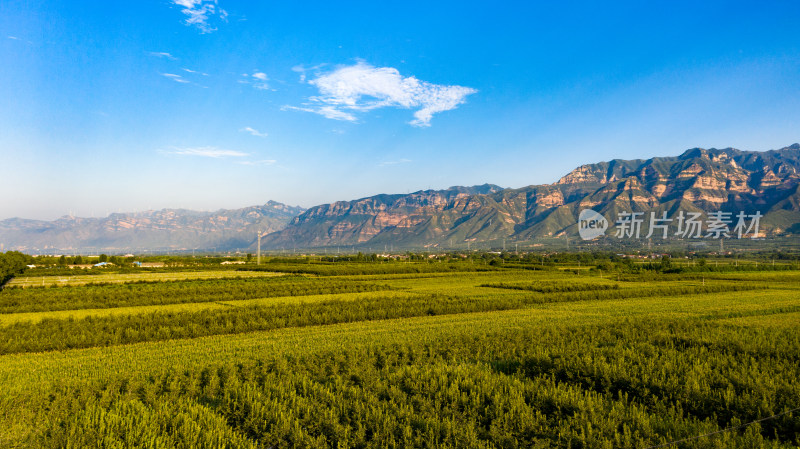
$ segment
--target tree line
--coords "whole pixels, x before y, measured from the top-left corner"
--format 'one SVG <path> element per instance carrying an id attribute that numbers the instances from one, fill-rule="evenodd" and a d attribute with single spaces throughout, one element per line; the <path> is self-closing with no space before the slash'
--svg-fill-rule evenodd
<path id="1" fill-rule="evenodd" d="M 24 272 L 28 265 L 33 263 L 33 257 L 17 251 L 9 251 L 4 253 L 0 253 L 0 288 L 2 288 L 11 278 Z"/>

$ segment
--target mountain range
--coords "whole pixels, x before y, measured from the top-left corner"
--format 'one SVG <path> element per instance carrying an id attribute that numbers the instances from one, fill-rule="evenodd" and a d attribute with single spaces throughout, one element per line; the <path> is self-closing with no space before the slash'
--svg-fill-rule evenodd
<path id="1" fill-rule="evenodd" d="M 578 216 L 583 209 L 591 209 L 607 217 L 611 223 L 625 211 L 673 217 L 680 213 L 700 213 L 705 220 L 713 212 L 761 214 L 760 229 L 763 236 L 800 234 L 800 144 L 795 144 L 778 150 L 760 152 L 732 149 L 691 149 L 676 157 L 656 157 L 644 160 L 615 160 L 579 166 L 553 184 L 535 185 L 514 189 L 488 184 L 439 190 L 426 190 L 405 194 L 386 194 L 316 206 L 306 210 L 271 201 L 262 206 L 206 212 L 169 209 L 131 214 L 115 214 L 99 219 L 64 217 L 54 221 L 11 219 L 0 221 L 0 242 L 8 249 L 32 250 L 51 248 L 85 250 L 89 248 L 122 250 L 209 249 L 255 249 L 255 235 L 258 230 L 269 232 L 262 240 L 262 247 L 275 249 L 344 246 L 383 248 L 462 247 L 505 239 L 511 242 L 530 242 L 542 238 L 579 235 Z M 648 231 L 645 222 L 642 235 Z"/>
<path id="2" fill-rule="evenodd" d="M 800 145 L 795 144 L 785 148 L 764 152 L 741 151 L 734 149 L 691 149 L 676 157 L 657 157 L 645 160 L 616 160 L 580 166 L 552 184 L 506 189 L 493 185 L 420 191 L 405 195 L 382 195 L 312 207 L 292 220 L 287 227 L 268 236 L 262 243 L 272 247 L 354 245 L 379 248 L 388 244 L 398 247 L 460 247 L 505 239 L 511 242 L 528 242 L 541 237 L 578 236 L 578 217 L 581 210 L 591 208 L 613 221 L 622 212 L 655 212 L 660 218 L 665 211 L 671 218 L 681 211 L 699 213 L 706 219 L 709 212 L 720 211 L 730 212 L 732 217 L 741 212 L 763 214 L 760 230 L 767 234 L 800 233 Z M 649 230 L 645 224 L 641 236 Z"/>
<path id="3" fill-rule="evenodd" d="M 82 252 L 97 251 L 118 252 L 188 250 L 196 249 L 207 250 L 213 249 L 222 250 L 246 248 L 252 244 L 258 232 L 273 232 L 283 228 L 304 209 L 270 201 L 263 205 L 211 212 L 203 212 L 181 209 L 169 209 L 132 213 L 115 213 L 103 218 L 85 218 L 65 216 L 53 221 L 30 220 L 15 218 L 0 221 L 0 241 L 8 251 L 14 249 L 30 252 L 44 251 L 50 253 L 54 251 Z"/>

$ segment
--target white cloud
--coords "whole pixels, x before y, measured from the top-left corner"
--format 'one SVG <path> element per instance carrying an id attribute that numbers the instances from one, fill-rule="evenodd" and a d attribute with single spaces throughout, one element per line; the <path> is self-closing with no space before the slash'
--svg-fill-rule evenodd
<path id="1" fill-rule="evenodd" d="M 181 69 L 189 73 L 195 74 L 199 74 L 205 76 L 210 76 L 206 73 L 197 71 L 186 68 L 183 68 Z"/>
<path id="2" fill-rule="evenodd" d="M 240 128 L 240 132 L 247 132 L 254 136 L 261 137 L 267 137 L 268 135 L 267 133 L 263 133 L 251 127 L 245 127 L 241 129 Z"/>
<path id="3" fill-rule="evenodd" d="M 162 73 L 162 75 L 177 82 L 182 83 L 188 83 L 190 82 L 179 75 L 170 73 Z"/>
<path id="4" fill-rule="evenodd" d="M 274 160 L 258 160 L 256 161 L 245 161 L 239 162 L 239 164 L 244 165 L 252 166 L 263 165 L 272 165 L 276 163 L 278 161 Z"/>
<path id="5" fill-rule="evenodd" d="M 403 159 L 396 160 L 390 161 L 385 161 L 378 164 L 378 166 L 382 167 L 387 166 L 403 164 L 412 162 L 412 160 L 403 158 Z"/>
<path id="6" fill-rule="evenodd" d="M 281 108 L 283 111 L 292 110 L 316 113 L 330 119 L 346 121 L 356 122 L 357 118 L 353 114 L 343 111 L 332 106 L 320 106 L 312 108 L 310 107 L 302 107 L 288 106 L 288 105 Z"/>
<path id="7" fill-rule="evenodd" d="M 238 82 L 240 83 L 253 85 L 254 88 L 261 90 L 271 90 L 268 83 L 269 79 L 268 75 L 262 72 L 256 70 L 251 74 L 243 73 L 242 76 L 243 78 Z"/>
<path id="8" fill-rule="evenodd" d="M 158 57 L 165 58 L 171 60 L 177 60 L 177 58 L 167 52 L 148 52 L 150 55 Z"/>
<path id="9" fill-rule="evenodd" d="M 403 77 L 398 70 L 390 67 L 374 67 L 362 61 L 350 66 L 344 66 L 307 82 L 316 87 L 320 95 L 311 97 L 304 107 L 286 107 L 285 109 L 299 110 L 317 113 L 331 119 L 356 121 L 355 115 L 349 111 L 362 112 L 384 107 L 394 107 L 406 109 L 416 109 L 411 125 L 423 127 L 430 126 L 430 122 L 434 114 L 454 109 L 464 102 L 467 96 L 477 92 L 475 89 L 456 85 L 451 86 L 434 84 L 419 80 L 413 76 Z M 294 70 L 304 74 L 305 69 L 295 67 Z"/>
<path id="10" fill-rule="evenodd" d="M 214 147 L 209 146 L 205 147 L 189 148 L 176 149 L 167 153 L 178 155 L 187 156 L 193 156 L 213 158 L 244 157 L 250 156 L 248 153 L 238 151 L 221 149 Z"/>
<path id="11" fill-rule="evenodd" d="M 26 43 L 30 45 L 33 45 L 33 42 L 29 40 L 22 39 L 16 36 L 10 35 L 8 35 L 7 38 L 13 40 L 22 42 Z"/>
<path id="12" fill-rule="evenodd" d="M 203 34 L 217 30 L 210 23 L 213 17 L 217 17 L 224 22 L 227 22 L 228 13 L 224 10 L 218 7 L 218 0 L 172 0 L 172 3 L 182 8 L 182 12 L 186 17 L 185 22 L 187 25 L 196 27 Z"/>
<path id="13" fill-rule="evenodd" d="M 291 70 L 300 74 L 300 81 L 301 83 L 305 82 L 306 78 L 306 72 L 310 71 L 317 70 L 325 66 L 327 64 L 320 64 L 315 66 L 307 68 L 302 65 L 298 65 L 294 66 Z"/>

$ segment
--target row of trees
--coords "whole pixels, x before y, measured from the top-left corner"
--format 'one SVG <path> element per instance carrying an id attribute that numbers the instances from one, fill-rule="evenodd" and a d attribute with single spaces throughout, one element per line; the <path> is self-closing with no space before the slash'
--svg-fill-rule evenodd
<path id="1" fill-rule="evenodd" d="M 283 328 L 414 317 L 430 315 L 445 315 L 518 309 L 535 304 L 558 302 L 609 300 L 643 297 L 689 295 L 749 290 L 766 287 L 753 284 L 731 282 L 701 286 L 686 285 L 554 292 L 550 293 L 528 292 L 522 295 L 488 297 L 414 293 L 401 298 L 388 292 L 353 299 L 327 299 L 265 305 L 231 307 L 181 312 L 163 312 L 134 315 L 115 315 L 71 320 L 47 319 L 37 323 L 19 322 L 0 328 L 0 354 L 68 349 L 228 334 L 234 334 Z M 350 286 L 330 284 L 330 288 L 316 291 L 351 293 L 362 291 L 378 291 L 386 288 L 376 284 L 354 284 Z M 221 296 L 205 296 L 203 302 L 227 299 Z M 100 304 L 126 305 L 105 298 Z M 49 306 L 53 310 L 58 310 L 65 302 L 60 301 Z M 131 301 L 139 306 L 141 298 L 132 293 Z M 99 306 L 93 303 L 82 302 L 80 307 Z M 21 311 L 11 303 L 5 310 Z M 108 290 L 121 294 L 125 289 Z M 178 294 L 171 300 L 182 301 Z M 56 288 L 57 293 L 70 290 Z M 313 292 L 307 286 L 303 290 Z M 76 293 L 83 290 L 75 287 Z"/>
<path id="2" fill-rule="evenodd" d="M 206 365 L 199 369 L 176 368 L 159 375 L 113 380 L 100 386 L 54 392 L 46 403 L 51 414 L 35 447 L 219 447 L 242 448 L 269 447 L 421 447 L 488 448 L 544 447 L 577 448 L 645 448 L 700 435 L 710 435 L 681 447 L 713 448 L 734 447 L 783 449 L 800 445 L 800 419 L 789 413 L 746 427 L 740 425 L 792 409 L 800 392 L 800 368 L 796 361 L 800 340 L 793 329 L 763 327 L 730 329 L 701 319 L 650 319 L 615 324 L 528 326 L 447 334 L 426 330 L 402 343 L 383 342 L 392 336 L 382 333 L 373 344 L 315 352 L 311 349 L 288 354 L 278 352 L 260 360 Z"/>
<path id="3" fill-rule="evenodd" d="M 389 290 L 389 286 L 380 284 L 350 280 L 346 281 L 329 278 L 306 278 L 290 276 L 263 278 L 236 278 L 205 280 L 189 280 L 154 282 L 145 281 L 113 284 L 94 283 L 82 286 L 47 288 L 9 288 L 0 297 L 0 314 L 11 313 L 107 308 L 247 300 L 259 298 L 349 293 Z"/>

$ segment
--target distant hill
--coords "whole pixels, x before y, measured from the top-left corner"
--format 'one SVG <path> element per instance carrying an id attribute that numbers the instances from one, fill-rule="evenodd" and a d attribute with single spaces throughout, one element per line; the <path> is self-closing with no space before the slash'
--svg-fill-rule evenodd
<path id="1" fill-rule="evenodd" d="M 578 235 L 577 217 L 581 210 L 591 208 L 612 220 L 621 212 L 667 212 L 671 218 L 679 211 L 708 213 L 714 211 L 762 213 L 761 230 L 770 234 L 800 233 L 800 145 L 795 144 L 782 149 L 764 152 L 741 151 L 734 149 L 691 149 L 676 157 L 657 157 L 645 160 L 616 160 L 580 166 L 553 184 L 535 185 L 517 189 L 504 189 L 491 185 L 420 191 L 405 195 L 382 195 L 313 207 L 293 219 L 287 227 L 268 236 L 262 243 L 272 247 L 355 245 L 381 247 L 390 243 L 396 247 L 462 247 L 471 242 L 481 243 L 506 238 L 509 242 L 526 241 L 546 236 Z"/>
<path id="2" fill-rule="evenodd" d="M 761 213 L 761 235 L 800 235 L 800 145 L 795 144 L 778 150 L 759 152 L 731 149 L 689 149 L 679 156 L 632 160 L 615 160 L 580 166 L 554 183 L 509 189 L 490 184 L 413 192 L 409 194 L 386 194 L 316 206 L 306 210 L 274 202 L 242 209 L 201 212 L 168 209 L 131 214 L 115 214 L 99 219 L 64 217 L 54 221 L 11 219 L 0 221 L 0 241 L 6 250 L 15 249 L 31 252 L 57 248 L 67 251 L 108 250 L 117 251 L 199 249 L 255 249 L 257 229 L 271 233 L 262 239 L 262 247 L 269 249 L 347 246 L 377 250 L 384 247 L 405 248 L 460 247 L 505 239 L 509 242 L 527 242 L 543 237 L 578 236 L 578 216 L 582 210 L 590 208 L 604 215 L 612 224 L 621 212 L 666 213 L 673 218 L 679 211 L 701 213 L 704 220 L 713 211 Z"/>
<path id="3" fill-rule="evenodd" d="M 154 251 L 204 249 L 228 250 L 248 247 L 254 242 L 257 231 L 272 232 L 280 229 L 305 209 L 270 201 L 263 205 L 230 210 L 220 210 L 213 212 L 201 212 L 182 209 L 167 209 L 134 213 L 116 213 L 104 218 L 83 218 L 66 216 L 53 221 L 45 221 L 14 218 L 0 221 L 0 241 L 7 250 L 15 249 L 31 252 L 58 250 L 69 251 L 133 251 L 150 250 Z"/>

